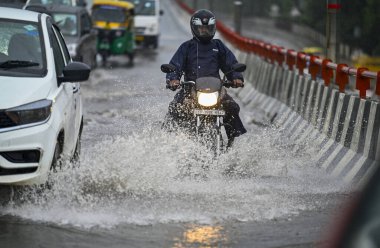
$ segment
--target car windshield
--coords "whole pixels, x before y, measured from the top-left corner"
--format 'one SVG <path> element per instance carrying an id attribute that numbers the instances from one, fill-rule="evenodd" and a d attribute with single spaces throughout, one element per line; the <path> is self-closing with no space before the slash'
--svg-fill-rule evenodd
<path id="1" fill-rule="evenodd" d="M 43 45 L 41 41 L 41 33 L 40 35 L 38 24 L 34 22 L 24 22 L 12 20 L 0 19 L 0 75 L 15 76 L 41 76 L 45 70 L 43 61 L 44 61 L 43 53 L 44 55 Z"/>
<path id="2" fill-rule="evenodd" d="M 98 6 L 93 10 L 92 15 L 94 20 L 97 21 L 114 22 L 121 23 L 125 22 L 126 17 L 123 9 L 118 7 L 110 6 Z"/>
<path id="3" fill-rule="evenodd" d="M 78 27 L 77 16 L 73 14 L 63 13 L 53 13 L 52 15 L 55 21 L 59 27 L 61 31 L 64 36 L 74 36 L 78 35 Z"/>
<path id="4" fill-rule="evenodd" d="M 75 1 L 69 0 L 30 0 L 28 4 L 30 5 L 35 4 L 55 4 L 71 6 L 75 6 Z"/>
<path id="5" fill-rule="evenodd" d="M 134 1 L 135 7 L 135 11 L 136 15 L 155 15 L 155 8 L 156 8 L 154 0 L 136 0 Z"/>

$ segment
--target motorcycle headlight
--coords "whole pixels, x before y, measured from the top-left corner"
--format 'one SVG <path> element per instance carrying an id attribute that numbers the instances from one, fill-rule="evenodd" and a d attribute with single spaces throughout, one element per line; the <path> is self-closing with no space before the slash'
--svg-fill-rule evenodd
<path id="1" fill-rule="evenodd" d="M 197 93 L 198 103 L 201 105 L 206 107 L 210 107 L 217 104 L 219 93 L 217 92 L 209 93 L 205 93 L 199 92 Z"/>
<path id="2" fill-rule="evenodd" d="M 50 116 L 51 112 L 52 102 L 51 100 L 42 100 L 38 101 L 23 105 L 15 108 L 5 110 L 6 115 L 17 125 L 23 125 L 42 122 L 46 121 Z"/>

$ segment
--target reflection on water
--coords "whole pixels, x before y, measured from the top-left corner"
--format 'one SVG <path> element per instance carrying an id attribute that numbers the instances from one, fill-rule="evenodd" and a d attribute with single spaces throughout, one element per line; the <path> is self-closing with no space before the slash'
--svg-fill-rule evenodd
<path id="1" fill-rule="evenodd" d="M 228 239 L 226 235 L 222 226 L 197 226 L 191 225 L 188 229 L 184 231 L 181 238 L 175 238 L 173 248 L 194 247 L 199 247 L 203 248 L 212 247 L 219 247 L 222 245 L 227 243 Z"/>

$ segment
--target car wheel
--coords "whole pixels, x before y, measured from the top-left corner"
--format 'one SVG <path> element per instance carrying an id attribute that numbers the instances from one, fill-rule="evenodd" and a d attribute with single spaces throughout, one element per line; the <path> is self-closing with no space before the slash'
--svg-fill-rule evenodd
<path id="1" fill-rule="evenodd" d="M 83 127 L 83 119 L 82 119 L 80 128 L 79 133 L 76 144 L 75 150 L 72 159 L 71 157 L 71 161 L 74 165 L 75 166 L 79 166 L 80 164 L 81 145 L 81 138 Z"/>
<path id="2" fill-rule="evenodd" d="M 153 49 L 157 49 L 158 47 L 158 37 L 155 37 L 154 41 L 153 42 Z"/>
<path id="3" fill-rule="evenodd" d="M 62 161 L 61 161 L 63 146 L 62 148 L 62 144 L 58 139 L 55 146 L 55 148 L 53 158 L 51 165 L 51 169 L 53 172 L 57 172 L 58 169 L 61 169 L 62 165 Z"/>
<path id="4" fill-rule="evenodd" d="M 72 158 L 71 161 L 74 165 L 75 166 L 79 166 L 80 164 L 81 145 L 81 138 L 79 135 L 78 137 L 74 153 Z"/>
<path id="5" fill-rule="evenodd" d="M 42 186 L 41 184 L 41 189 L 48 189 L 48 190 L 52 189 L 54 185 L 54 181 L 52 173 L 56 173 L 58 170 L 62 168 L 62 158 L 61 160 L 62 154 L 62 150 L 63 148 L 61 143 L 58 139 L 55 146 L 55 148 L 54 153 L 50 169 L 50 172 L 48 172 L 48 176 L 46 181 Z"/>

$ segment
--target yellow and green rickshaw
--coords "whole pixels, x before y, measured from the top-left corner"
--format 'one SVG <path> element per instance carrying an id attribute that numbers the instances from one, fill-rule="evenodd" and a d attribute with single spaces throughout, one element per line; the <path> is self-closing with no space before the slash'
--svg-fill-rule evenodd
<path id="1" fill-rule="evenodd" d="M 108 57 L 112 55 L 127 55 L 129 58 L 129 64 L 133 66 L 135 44 L 134 29 L 134 5 L 129 2 L 114 0 L 94 0 L 92 8 L 92 18 L 94 26 L 97 30 L 98 34 L 97 47 L 98 53 L 102 56 L 103 65 L 105 65 Z"/>

